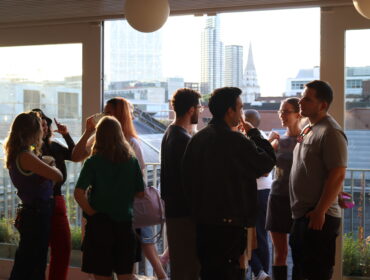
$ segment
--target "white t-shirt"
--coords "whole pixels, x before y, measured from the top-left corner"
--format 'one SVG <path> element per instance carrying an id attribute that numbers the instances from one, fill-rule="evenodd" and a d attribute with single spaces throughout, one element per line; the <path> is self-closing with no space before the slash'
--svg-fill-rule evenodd
<path id="1" fill-rule="evenodd" d="M 257 190 L 271 189 L 272 181 L 272 173 L 270 172 L 267 177 L 264 177 L 264 176 L 257 179 Z M 265 133 L 263 131 L 259 130 L 262 136 L 266 139 L 267 139 L 267 137 Z"/>
<path id="2" fill-rule="evenodd" d="M 142 170 L 146 169 L 145 168 L 145 163 L 143 158 L 143 154 L 139 141 L 135 138 L 133 137 L 129 139 L 129 143 L 133 149 L 136 157 Z"/>

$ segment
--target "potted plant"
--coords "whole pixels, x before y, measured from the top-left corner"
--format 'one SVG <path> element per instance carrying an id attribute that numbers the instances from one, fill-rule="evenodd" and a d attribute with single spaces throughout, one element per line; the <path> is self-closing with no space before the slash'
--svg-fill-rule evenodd
<path id="1" fill-rule="evenodd" d="M 343 273 L 347 279 L 370 279 L 370 237 L 365 238 L 354 238 L 352 234 L 344 234 L 343 253 Z"/>
<path id="2" fill-rule="evenodd" d="M 0 220 L 0 258 L 14 258 L 15 253 L 17 245 L 19 241 L 19 235 L 17 231 L 15 229 L 13 225 L 13 220 L 4 218 L 3 218 L 1 219 Z"/>

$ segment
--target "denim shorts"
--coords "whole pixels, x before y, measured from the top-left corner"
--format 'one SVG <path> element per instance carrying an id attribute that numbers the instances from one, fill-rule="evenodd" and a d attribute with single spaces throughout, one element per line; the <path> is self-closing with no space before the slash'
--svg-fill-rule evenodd
<path id="1" fill-rule="evenodd" d="M 154 237 L 156 233 L 155 228 L 154 226 L 148 226 L 140 229 L 141 231 L 141 242 L 144 244 L 154 244 L 155 242 L 155 238 L 152 237 Z"/>

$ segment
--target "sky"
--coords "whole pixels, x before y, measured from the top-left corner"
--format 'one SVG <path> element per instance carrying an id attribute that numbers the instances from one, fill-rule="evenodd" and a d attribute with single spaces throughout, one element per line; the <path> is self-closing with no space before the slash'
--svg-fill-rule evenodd
<path id="1" fill-rule="evenodd" d="M 299 69 L 306 68 L 311 68 L 319 65 L 320 33 L 320 9 L 295 9 L 221 14 L 220 18 L 221 30 L 221 41 L 226 45 L 242 45 L 244 53 L 244 64 L 246 66 L 249 46 L 251 43 L 258 78 L 262 95 L 268 96 L 275 95 L 281 95 L 285 91 L 286 79 L 297 75 Z M 169 18 L 163 29 L 164 55 L 164 77 L 173 73 L 185 77 L 185 81 L 199 81 L 200 73 L 200 46 L 201 32 L 204 27 L 205 17 L 183 16 Z M 173 66 L 174 61 L 178 62 L 178 68 Z M 187 52 L 187 56 L 179 55 Z M 181 75 L 181 71 L 186 74 Z"/>
<path id="2" fill-rule="evenodd" d="M 225 13 L 220 15 L 221 31 L 221 40 L 225 45 L 234 44 L 244 46 L 244 64 L 246 66 L 249 46 L 251 43 L 257 75 L 263 96 L 279 96 L 285 91 L 287 79 L 295 77 L 300 69 L 309 68 L 319 65 L 320 53 L 320 9 L 316 8 L 309 9 L 295 9 L 232 13 Z M 0 77 L 23 77 L 34 81 L 49 80 L 62 80 L 66 76 L 82 75 L 82 44 L 64 44 L 60 45 L 26 46 L 22 47 L 0 47 Z M 169 18 L 164 26 L 160 31 L 162 35 L 163 59 L 163 77 L 183 77 L 186 81 L 199 82 L 200 76 L 201 33 L 204 26 L 206 16 L 175 16 Z M 361 66 L 370 65 L 370 30 L 352 30 L 347 32 L 346 49 L 346 60 L 348 66 Z"/>

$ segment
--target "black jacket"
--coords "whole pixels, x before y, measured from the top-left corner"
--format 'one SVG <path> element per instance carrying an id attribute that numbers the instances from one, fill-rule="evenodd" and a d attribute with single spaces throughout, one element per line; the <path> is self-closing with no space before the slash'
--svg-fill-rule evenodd
<path id="1" fill-rule="evenodd" d="M 263 138 L 257 129 L 250 129 L 246 138 L 242 133 L 232 131 L 224 121 L 213 119 L 208 126 L 197 133 L 188 144 L 183 161 L 183 182 L 184 192 L 190 206 L 191 212 L 197 223 L 245 226 L 254 226 L 257 212 L 257 186 L 256 179 L 271 171 L 276 161 L 274 150 L 268 141 Z"/>
<path id="2" fill-rule="evenodd" d="M 173 218 L 186 217 L 190 216 L 190 211 L 186 202 L 181 184 L 181 162 L 187 145 L 191 138 L 190 134 L 183 128 L 175 125 L 170 125 L 167 129 L 163 137 L 161 147 L 161 173 L 160 177 L 161 185 L 161 196 L 165 203 L 166 218 Z"/>
<path id="3" fill-rule="evenodd" d="M 43 142 L 42 149 L 42 155 L 46 155 L 54 157 L 57 168 L 62 172 L 63 176 L 63 181 L 59 182 L 54 185 L 54 196 L 61 195 L 61 188 L 66 180 L 67 176 L 67 169 L 65 164 L 65 160 L 71 160 L 72 151 L 75 145 L 73 140 L 70 135 L 71 134 L 67 134 L 63 136 L 68 146 L 68 148 L 55 141 L 47 142 Z"/>

